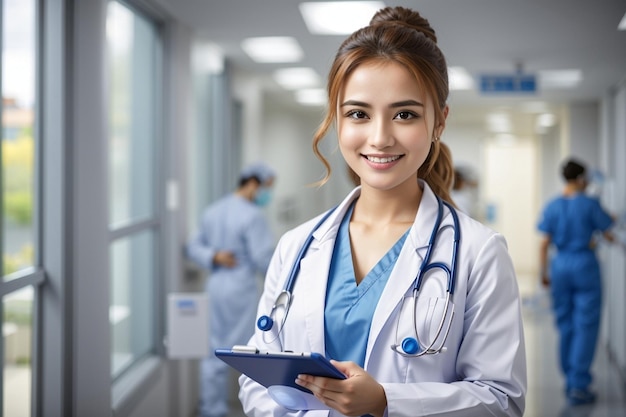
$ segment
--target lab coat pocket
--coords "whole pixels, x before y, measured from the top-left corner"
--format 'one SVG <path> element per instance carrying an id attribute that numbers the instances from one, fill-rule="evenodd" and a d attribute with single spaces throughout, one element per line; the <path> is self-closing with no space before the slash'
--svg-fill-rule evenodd
<path id="1" fill-rule="evenodd" d="M 428 299 L 428 307 L 426 311 L 426 316 L 423 322 L 423 331 L 421 332 L 424 336 L 421 340 L 425 347 L 430 347 L 429 350 L 434 350 L 438 351 L 444 347 L 445 340 L 450 328 L 454 311 L 454 305 L 445 298 L 432 298 Z"/>
<path id="2" fill-rule="evenodd" d="M 429 353 L 435 353 L 443 347 L 448 330 L 451 324 L 454 307 L 452 303 L 448 303 L 446 298 L 432 297 L 415 298 L 411 295 L 406 295 L 403 300 L 396 329 L 395 344 L 398 348 L 402 347 L 404 341 L 410 338 L 416 339 L 418 345 L 417 350 L 411 353 L 418 355 L 427 349 Z"/>

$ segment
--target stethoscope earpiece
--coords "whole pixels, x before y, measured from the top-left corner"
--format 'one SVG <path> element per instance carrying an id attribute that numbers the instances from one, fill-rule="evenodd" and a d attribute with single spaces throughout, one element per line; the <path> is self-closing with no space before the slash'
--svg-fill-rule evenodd
<path id="1" fill-rule="evenodd" d="M 262 315 L 257 321 L 257 327 L 262 331 L 269 331 L 273 326 L 273 319 L 266 315 Z"/>

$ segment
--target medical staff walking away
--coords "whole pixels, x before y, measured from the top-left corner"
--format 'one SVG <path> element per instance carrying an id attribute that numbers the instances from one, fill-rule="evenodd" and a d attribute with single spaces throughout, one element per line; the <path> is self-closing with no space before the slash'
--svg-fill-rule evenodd
<path id="1" fill-rule="evenodd" d="M 188 257 L 201 267 L 210 271 L 205 287 L 209 298 L 210 329 L 209 338 L 210 355 L 202 360 L 200 374 L 200 403 L 199 417 L 226 417 L 228 413 L 228 366 L 213 355 L 213 350 L 218 347 L 245 344 L 254 331 L 255 312 L 259 297 L 257 276 L 265 274 L 275 247 L 275 241 L 261 207 L 270 202 L 271 188 L 275 179 L 275 172 L 264 163 L 254 163 L 243 169 L 240 175 L 240 182 L 237 190 L 214 203 L 204 210 L 199 230 L 187 246 Z"/>
<path id="2" fill-rule="evenodd" d="M 572 159 L 565 162 L 562 168 L 562 175 L 566 183 L 561 195 L 547 203 L 537 227 L 544 234 L 540 248 L 540 263 L 542 284 L 551 289 L 553 308 L 560 338 L 559 343 L 560 366 L 565 377 L 566 395 L 570 405 L 580 405 L 595 402 L 595 395 L 590 389 L 592 378 L 590 371 L 596 347 L 602 306 L 602 292 L 600 268 L 594 250 L 596 245 L 595 234 L 601 232 L 606 240 L 613 242 L 615 237 L 609 230 L 613 223 L 613 219 L 601 206 L 597 199 L 584 194 L 587 185 L 586 168 L 581 162 Z M 556 252 L 549 263 L 549 250 L 553 246 Z"/>
<path id="3" fill-rule="evenodd" d="M 258 328 L 249 343 L 262 351 L 322 352 L 348 378 L 341 380 L 301 374 L 296 383 L 314 393 L 313 402 L 291 401 L 288 392 L 268 389 L 242 374 L 239 397 L 247 416 L 297 415 L 287 408 L 303 410 L 298 416 L 453 416 L 522 416 L 525 407 L 526 379 L 525 352 L 518 285 L 504 237 L 449 205 L 453 171 L 452 161 L 440 148 L 448 110 L 448 68 L 430 23 L 413 10 L 399 7 L 380 9 L 369 24 L 346 39 L 340 47 L 328 76 L 328 111 L 314 139 L 314 150 L 330 175 L 330 165 L 317 147 L 333 125 L 337 129 L 338 145 L 344 159 L 360 179 L 360 184 L 334 209 L 295 228 L 281 238 L 269 268 L 258 310 Z M 277 297 L 283 292 L 292 296 L 290 306 L 278 305 Z M 293 270 L 295 279 L 287 281 Z"/>

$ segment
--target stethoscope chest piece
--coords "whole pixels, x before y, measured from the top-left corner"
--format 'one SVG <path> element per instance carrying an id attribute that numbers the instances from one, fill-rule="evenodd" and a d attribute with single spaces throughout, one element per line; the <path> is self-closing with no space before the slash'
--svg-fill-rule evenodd
<path id="1" fill-rule="evenodd" d="M 403 352 L 410 355 L 415 355 L 413 354 L 419 353 L 418 352 L 420 348 L 419 344 L 415 338 L 411 337 L 406 337 L 408 338 L 403 339 L 401 346 Z"/>
<path id="2" fill-rule="evenodd" d="M 257 326 L 260 330 L 264 331 L 268 331 L 272 329 L 274 322 L 272 318 L 266 315 L 262 315 L 257 321 Z"/>
<path id="3" fill-rule="evenodd" d="M 277 338 L 283 326 L 292 301 L 292 292 L 283 289 L 276 299 L 269 315 L 263 315 L 257 319 L 257 328 L 263 332 L 263 337 L 272 340 L 265 340 L 266 343 L 270 343 Z"/>

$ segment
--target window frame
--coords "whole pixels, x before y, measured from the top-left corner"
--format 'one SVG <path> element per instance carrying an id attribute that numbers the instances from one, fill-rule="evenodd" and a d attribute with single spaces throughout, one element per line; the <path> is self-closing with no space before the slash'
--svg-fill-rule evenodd
<path id="1" fill-rule="evenodd" d="M 0 329 L 4 323 L 4 301 L 5 297 L 28 287 L 33 287 L 33 295 L 31 315 L 30 371 L 31 377 L 30 409 L 33 416 L 42 414 L 38 405 L 41 389 L 41 384 L 39 380 L 42 348 L 40 344 L 42 323 L 41 318 L 41 293 L 47 279 L 43 266 L 43 250 L 44 246 L 42 242 L 43 192 L 42 180 L 43 172 L 43 158 L 41 150 L 42 142 L 42 124 L 40 119 L 42 112 L 42 72 L 43 32 L 42 28 L 43 14 L 43 0 L 34 0 L 34 41 L 34 65 L 35 73 L 34 84 L 35 103 L 33 108 L 35 113 L 33 129 L 34 152 L 33 175 L 33 209 L 32 228 L 34 253 L 33 266 L 5 275 L 0 267 Z M 0 357 L 2 365 L 2 371 L 0 375 L 0 417 L 4 412 L 4 343 L 0 342 Z M 0 191 L 0 254 L 4 255 L 4 232 L 3 221 L 4 193 Z M 4 2 L 0 0 L 0 52 L 3 52 L 4 39 L 3 34 Z M 0 80 L 3 73 L 2 56 L 0 56 Z M 0 184 L 4 184 L 3 169 L 0 169 Z M 0 81 L 0 97 L 2 97 L 2 85 Z M 2 107 L 0 104 L 0 120 L 2 117 Z M 2 156 L 2 151 L 0 146 L 0 161 Z M 0 133 L 0 142 L 4 139 Z"/>

